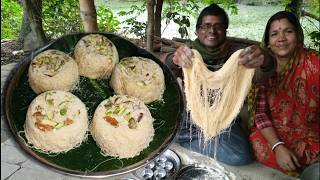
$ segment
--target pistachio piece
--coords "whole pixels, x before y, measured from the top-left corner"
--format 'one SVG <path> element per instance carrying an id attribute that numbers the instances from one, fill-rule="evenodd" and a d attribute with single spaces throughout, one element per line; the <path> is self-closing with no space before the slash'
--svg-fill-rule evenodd
<path id="1" fill-rule="evenodd" d="M 130 118 L 129 121 L 128 127 L 131 129 L 136 129 L 137 127 L 137 123 L 134 118 Z"/>

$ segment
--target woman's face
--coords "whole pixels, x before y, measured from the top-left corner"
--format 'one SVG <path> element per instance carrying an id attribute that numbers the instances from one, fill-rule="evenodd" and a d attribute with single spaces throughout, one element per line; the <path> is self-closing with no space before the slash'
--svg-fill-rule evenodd
<path id="1" fill-rule="evenodd" d="M 198 29 L 197 28 L 196 35 L 197 35 L 199 40 L 202 44 L 206 46 L 206 47 L 209 51 L 220 46 L 225 40 L 226 38 L 226 28 L 223 22 L 223 21 L 222 17 L 218 16 L 217 16 L 207 15 L 209 16 L 204 16 L 202 19 L 202 23 Z"/>
<path id="2" fill-rule="evenodd" d="M 297 34 L 295 29 L 293 25 L 285 18 L 277 20 L 276 20 L 272 22 L 270 27 L 269 34 L 269 41 L 268 48 L 274 53 L 278 60 L 279 59 L 290 59 L 293 54 L 296 48 L 297 44 Z"/>

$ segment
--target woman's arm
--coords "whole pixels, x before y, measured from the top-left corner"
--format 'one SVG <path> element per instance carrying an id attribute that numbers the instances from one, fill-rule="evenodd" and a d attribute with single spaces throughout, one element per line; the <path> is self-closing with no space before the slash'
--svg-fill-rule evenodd
<path id="1" fill-rule="evenodd" d="M 265 138 L 268 142 L 272 149 L 275 153 L 277 162 L 280 167 L 285 170 L 289 171 L 293 171 L 297 169 L 297 167 L 300 167 L 300 164 L 297 158 L 294 153 L 287 148 L 284 143 L 280 141 L 273 127 L 268 127 L 261 130 L 260 131 Z"/>
<path id="2" fill-rule="evenodd" d="M 279 146 L 284 146 L 284 143 L 281 141 L 280 140 L 277 135 L 273 127 L 267 127 L 260 130 L 261 133 L 268 142 L 271 148 L 274 148 L 272 149 L 275 153 L 275 151 Z"/>
<path id="3" fill-rule="evenodd" d="M 258 95 L 256 101 L 256 105 L 255 122 L 256 126 L 260 131 L 263 136 L 268 142 L 273 151 L 274 151 L 278 165 L 283 169 L 288 171 L 292 171 L 296 170 L 297 167 L 300 167 L 300 164 L 297 158 L 292 151 L 290 151 L 280 139 L 277 134 L 267 113 L 268 113 L 268 106 L 267 101 L 266 90 L 265 86 L 260 86 L 259 88 Z"/>

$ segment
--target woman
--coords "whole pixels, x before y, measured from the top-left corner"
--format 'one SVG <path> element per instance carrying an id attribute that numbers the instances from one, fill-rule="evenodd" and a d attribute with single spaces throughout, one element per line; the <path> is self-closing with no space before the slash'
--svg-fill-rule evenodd
<path id="1" fill-rule="evenodd" d="M 282 171 L 290 175 L 297 174 L 302 172 L 301 179 L 308 175 L 313 178 L 319 179 L 319 164 L 320 158 L 319 154 L 320 102 L 320 96 L 319 91 L 320 85 L 319 78 L 320 60 L 319 53 L 303 48 L 303 32 L 298 19 L 291 13 L 284 11 L 280 11 L 272 16 L 267 23 L 263 42 L 265 47 L 274 55 L 277 61 L 277 73 L 266 83 L 258 86 L 257 95 L 255 100 L 254 125 L 251 132 L 250 138 L 257 161 L 265 165 Z M 302 173 L 303 169 L 306 173 Z"/>

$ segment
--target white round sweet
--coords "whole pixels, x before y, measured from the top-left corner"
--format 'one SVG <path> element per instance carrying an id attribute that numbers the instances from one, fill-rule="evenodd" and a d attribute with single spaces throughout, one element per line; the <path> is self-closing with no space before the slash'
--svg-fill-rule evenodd
<path id="1" fill-rule="evenodd" d="M 28 142 L 38 149 L 39 149 L 45 152 L 51 152 L 55 153 L 66 152 L 81 144 L 88 130 L 88 119 L 86 107 L 80 99 L 71 93 L 63 91 L 54 91 L 45 92 L 37 96 L 31 103 L 28 109 L 25 124 L 25 132 Z"/>
<path id="2" fill-rule="evenodd" d="M 141 57 L 128 57 L 121 60 L 116 66 L 112 74 L 110 84 L 116 94 L 133 96 L 138 98 L 144 102 L 149 103 L 156 100 L 160 100 L 162 98 L 165 88 L 165 81 L 163 72 L 161 68 L 157 63 L 150 59 Z"/>
<path id="3" fill-rule="evenodd" d="M 114 44 L 106 37 L 102 35 L 96 34 L 92 34 L 85 36 L 78 41 L 75 47 L 74 53 L 75 61 L 78 63 L 80 75 L 92 79 L 102 78 L 106 78 L 110 76 L 116 63 L 118 63 L 119 59 L 117 50 Z"/>
<path id="4" fill-rule="evenodd" d="M 101 148 L 105 155 L 121 158 L 130 158 L 139 155 L 142 150 L 148 147 L 154 136 L 153 119 L 149 110 L 143 102 L 134 97 L 116 95 L 101 102 L 95 111 L 90 130 L 93 137 L 99 147 Z"/>
<path id="5" fill-rule="evenodd" d="M 63 52 L 58 50 L 48 50 L 39 54 L 31 61 L 28 74 L 29 76 L 29 84 L 33 91 L 38 94 L 46 91 L 53 90 L 57 90 L 70 91 L 76 85 L 79 80 L 79 75 L 78 66 L 76 62 L 70 56 Z"/>

